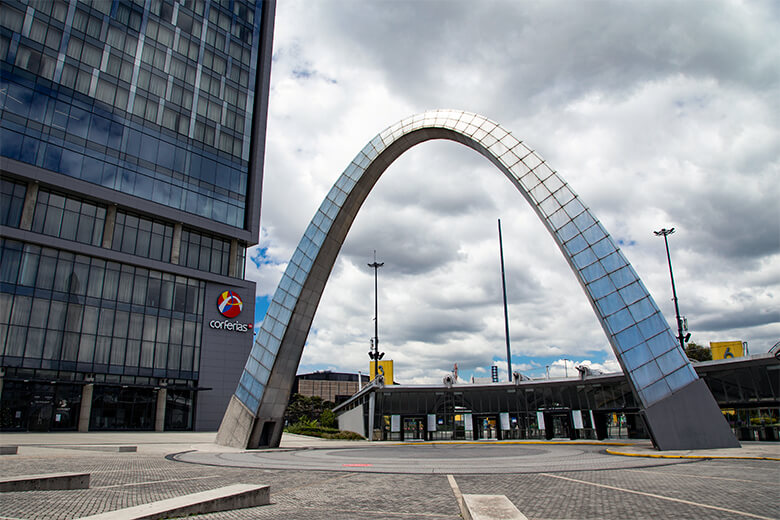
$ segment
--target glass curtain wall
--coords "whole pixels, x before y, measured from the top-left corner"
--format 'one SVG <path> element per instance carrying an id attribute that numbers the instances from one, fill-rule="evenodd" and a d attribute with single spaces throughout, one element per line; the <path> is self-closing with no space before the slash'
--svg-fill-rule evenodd
<path id="1" fill-rule="evenodd" d="M 0 250 L 3 260 L 0 276 L 0 357 L 4 366 L 189 379 L 197 379 L 205 283 L 198 280 L 8 240 L 1 240 Z"/>
<path id="2" fill-rule="evenodd" d="M 228 2 L 116 1 L 5 0 L 0 6 L 0 152 L 4 156 L 238 227 L 244 226 L 247 193 L 251 122 L 257 73 L 261 1 L 234 0 Z"/>

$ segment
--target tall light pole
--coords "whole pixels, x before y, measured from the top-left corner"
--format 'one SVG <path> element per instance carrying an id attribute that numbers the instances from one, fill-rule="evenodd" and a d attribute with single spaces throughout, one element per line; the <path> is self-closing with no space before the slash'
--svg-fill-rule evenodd
<path id="1" fill-rule="evenodd" d="M 680 314 L 674 279 L 670 254 L 668 243 L 668 235 L 673 234 L 675 230 L 674 228 L 666 229 L 664 228 L 659 231 L 654 231 L 655 236 L 664 236 L 667 257 L 669 268 L 675 308 L 678 331 L 678 340 L 683 351 L 685 351 L 685 342 L 690 335 L 686 336 L 683 335 L 683 323 Z"/>
<path id="2" fill-rule="evenodd" d="M 512 382 L 512 371 L 511 356 L 510 339 L 507 300 L 505 273 L 502 236 L 500 219 L 498 219 L 498 227 L 500 251 L 501 270 L 503 294 L 503 301 L 505 324 L 505 336 L 507 355 L 507 359 L 508 381 Z"/>
<path id="3" fill-rule="evenodd" d="M 369 352 L 369 358 L 375 361 L 375 372 L 374 376 L 375 380 L 379 373 L 379 368 L 378 361 L 384 356 L 384 352 L 380 354 L 378 344 L 379 346 L 378 335 L 378 269 L 385 264 L 376 262 L 376 250 L 374 250 L 374 262 L 367 265 L 375 270 L 375 315 L 374 319 L 375 323 L 375 334 L 372 340 L 372 351 Z"/>

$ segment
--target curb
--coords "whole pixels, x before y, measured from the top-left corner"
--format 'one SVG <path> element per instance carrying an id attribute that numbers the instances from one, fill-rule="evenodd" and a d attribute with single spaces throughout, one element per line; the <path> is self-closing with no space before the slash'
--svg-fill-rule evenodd
<path id="1" fill-rule="evenodd" d="M 756 456 L 752 457 L 748 456 L 727 456 L 705 455 L 675 455 L 653 454 L 646 454 L 622 452 L 612 449 L 606 449 L 607 454 L 622 456 L 633 457 L 656 458 L 681 459 L 722 459 L 745 460 L 761 460 L 780 461 L 780 458 Z"/>
<path id="2" fill-rule="evenodd" d="M 448 445 L 525 445 L 576 445 L 603 446 L 634 446 L 636 443 L 606 442 L 597 442 L 551 441 L 501 441 L 493 442 L 471 441 L 424 441 L 422 442 L 407 442 L 395 443 L 392 445 L 413 446 Z"/>

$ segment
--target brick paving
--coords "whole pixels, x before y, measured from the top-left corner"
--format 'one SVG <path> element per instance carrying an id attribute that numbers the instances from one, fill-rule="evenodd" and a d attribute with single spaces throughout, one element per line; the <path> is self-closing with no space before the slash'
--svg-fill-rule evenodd
<path id="1" fill-rule="evenodd" d="M 732 519 L 757 517 L 780 518 L 780 495 L 777 490 L 780 483 L 780 464 L 772 461 L 718 461 L 704 460 L 685 464 L 638 469 L 624 469 L 507 476 L 491 475 L 487 480 L 481 476 L 461 476 L 457 478 L 461 492 L 477 494 L 504 494 L 530 519 L 660 519 Z M 679 502 L 684 501 L 738 511 L 740 514 Z M 605 486 L 643 493 L 637 494 L 600 486 Z"/>
<path id="2" fill-rule="evenodd" d="M 0 457 L 0 467 L 5 475 L 79 471 L 92 473 L 90 490 L 0 493 L 0 518 L 66 520 L 237 483 L 270 484 L 272 505 L 203 515 L 196 518 L 212 520 L 287 519 L 328 520 L 351 519 L 460 519 L 460 514 L 445 474 L 370 473 L 253 467 L 244 468 L 187 463 L 165 458 L 166 454 L 179 453 L 194 448 L 187 443 L 139 445 L 139 453 L 107 453 L 36 447 L 20 449 L 20 455 Z M 557 449 L 563 454 L 565 446 L 535 446 L 525 458 L 533 461 L 535 473 L 504 474 L 492 472 L 454 475 L 463 494 L 505 494 L 530 520 L 599 519 L 721 519 L 780 518 L 780 462 L 753 460 L 662 461 L 624 456 L 634 467 L 611 467 L 614 456 L 595 451 L 587 452 L 590 467 L 573 472 L 554 456 Z M 471 456 L 479 454 L 499 469 L 507 452 L 496 445 L 484 445 L 478 450 L 463 451 Z M 383 458 L 396 459 L 401 467 L 406 457 L 425 453 L 413 447 L 380 447 Z M 537 465 L 549 450 L 556 462 L 545 469 Z M 344 452 L 342 458 L 359 463 L 364 455 Z M 419 458 L 436 462 L 440 456 Z M 596 466 L 600 456 L 603 462 L 601 469 Z M 444 454 L 458 454 L 457 448 Z"/>
<path id="3" fill-rule="evenodd" d="M 198 516 L 204 519 L 298 518 L 333 520 L 339 518 L 376 518 L 377 511 L 389 518 L 410 518 L 455 519 L 461 517 L 445 476 L 424 476 L 370 475 L 338 472 L 251 469 L 216 467 L 176 462 L 157 455 L 131 454 L 99 455 L 90 453 L 81 457 L 54 458 L 42 456 L 30 457 L 6 457 L 2 458 L 3 473 L 15 475 L 79 470 L 92 473 L 90 489 L 66 491 L 40 491 L 0 494 L 0 518 L 46 519 L 71 519 L 237 483 L 270 484 L 273 505 Z"/>

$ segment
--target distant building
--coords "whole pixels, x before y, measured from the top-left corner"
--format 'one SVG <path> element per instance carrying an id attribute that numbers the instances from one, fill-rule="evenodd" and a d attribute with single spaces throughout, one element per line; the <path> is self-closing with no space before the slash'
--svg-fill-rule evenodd
<path id="1" fill-rule="evenodd" d="M 347 400 L 359 390 L 361 386 L 365 386 L 369 381 L 369 375 L 361 375 L 362 385 L 358 384 L 358 374 L 354 373 L 344 373 L 328 371 L 318 371 L 313 373 L 296 375 L 295 384 L 294 382 L 292 393 L 297 393 L 308 397 L 315 396 L 320 396 L 323 400 L 333 402 L 339 404 Z"/>

